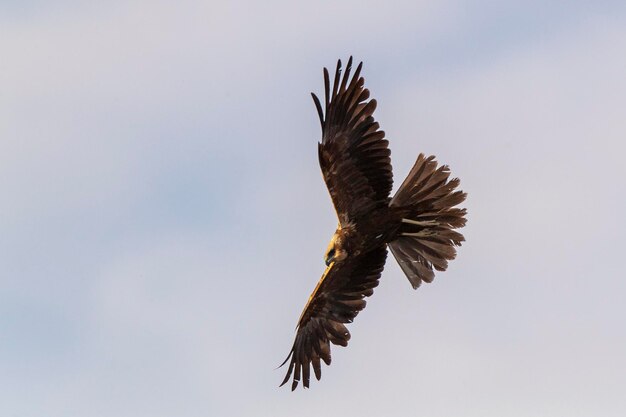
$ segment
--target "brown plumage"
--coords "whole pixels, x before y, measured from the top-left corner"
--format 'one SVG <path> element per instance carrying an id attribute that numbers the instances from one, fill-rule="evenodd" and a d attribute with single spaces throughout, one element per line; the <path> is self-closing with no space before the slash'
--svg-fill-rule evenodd
<path id="1" fill-rule="evenodd" d="M 364 298 L 372 295 L 382 273 L 389 248 L 415 289 L 423 282 L 431 282 L 434 277 L 434 270 L 444 271 L 464 239 L 456 229 L 464 226 L 466 210 L 454 207 L 464 201 L 466 194 L 457 190 L 459 179 L 449 180 L 450 171 L 446 165 L 438 167 L 433 156 L 419 155 L 414 166 L 394 197 L 390 198 L 393 181 L 388 143 L 373 116 L 377 101 L 369 100 L 369 91 L 364 88 L 364 79 L 360 76 L 362 62 L 350 79 L 352 61 L 350 57 L 345 74 L 341 76 L 341 61 L 338 62 L 331 91 L 329 72 L 324 68 L 325 99 L 323 105 L 316 95 L 312 94 L 322 128 L 322 139 L 318 147 L 320 166 L 340 223 L 332 238 L 325 256 L 327 268 L 310 297 L 298 321 L 296 337 L 292 348 L 283 365 L 289 361 L 289 367 L 281 386 L 288 382 L 293 374 L 292 391 L 301 379 L 305 388 L 309 387 L 312 366 L 315 377 L 319 380 L 321 376 L 321 360 L 329 366 L 331 362 L 330 344 L 346 346 L 351 335 L 346 327 L 366 305 Z"/>

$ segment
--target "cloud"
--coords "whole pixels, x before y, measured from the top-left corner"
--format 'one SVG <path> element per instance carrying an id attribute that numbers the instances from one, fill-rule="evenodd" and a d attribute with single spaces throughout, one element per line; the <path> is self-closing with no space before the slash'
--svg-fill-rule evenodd
<path id="1" fill-rule="evenodd" d="M 3 290 L 1 328 L 8 329 L 2 364 L 4 370 L 2 414 L 125 415 L 316 415 L 329 409 L 348 414 L 404 415 L 417 409 L 431 416 L 462 415 L 594 414 L 619 415 L 625 407 L 616 387 L 623 387 L 625 339 L 619 318 L 623 316 L 619 260 L 626 223 L 620 217 L 626 202 L 620 191 L 624 131 L 624 12 L 619 4 L 509 4 L 464 6 L 457 2 L 400 2 L 384 7 L 372 2 L 274 3 L 134 2 L 95 5 L 27 6 L 2 18 L 4 65 L 0 74 L 3 95 L 0 104 L 0 284 Z M 396 180 L 399 184 L 419 152 L 433 153 L 458 176 L 469 195 L 467 241 L 448 271 L 415 293 L 391 258 L 375 296 L 351 328 L 354 337 L 348 349 L 333 349 L 333 363 L 310 391 L 291 394 L 276 388 L 283 371 L 272 372 L 288 351 L 296 318 L 323 268 L 321 256 L 336 221 L 315 157 L 319 128 L 308 91 L 322 91 L 321 69 L 350 54 L 364 59 L 367 84 L 379 102 L 377 116 L 390 139 Z"/>

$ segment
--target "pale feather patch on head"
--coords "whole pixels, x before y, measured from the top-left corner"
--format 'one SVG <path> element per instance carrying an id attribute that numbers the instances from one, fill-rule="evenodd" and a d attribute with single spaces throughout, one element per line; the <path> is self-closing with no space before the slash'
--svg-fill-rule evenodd
<path id="1" fill-rule="evenodd" d="M 342 247 L 340 235 L 340 229 L 339 227 L 333 235 L 325 252 L 324 259 L 328 263 L 328 259 L 332 257 L 332 261 L 341 261 L 347 258 L 347 253 Z"/>

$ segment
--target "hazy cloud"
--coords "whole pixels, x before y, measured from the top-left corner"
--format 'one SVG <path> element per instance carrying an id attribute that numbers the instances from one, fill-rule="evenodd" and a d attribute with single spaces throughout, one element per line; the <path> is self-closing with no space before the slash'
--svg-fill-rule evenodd
<path id="1" fill-rule="evenodd" d="M 244 416 L 318 415 L 329 411 L 345 415 L 516 416 L 539 415 L 622 416 L 626 408 L 620 389 L 626 382 L 623 282 L 620 262 L 626 210 L 624 152 L 626 93 L 626 10 L 620 2 L 463 3 L 459 2 L 324 2 L 301 4 L 286 2 L 115 2 L 104 5 L 35 2 L 3 3 L 0 29 L 0 227 L 0 415 L 133 416 Z M 377 116 L 390 139 L 397 185 L 420 152 L 436 154 L 440 162 L 449 164 L 469 194 L 467 240 L 449 270 L 426 287 L 413 291 L 392 258 L 368 307 L 351 326 L 351 347 L 333 349 L 333 365 L 323 369 L 323 380 L 304 393 L 277 389 L 284 370 L 273 371 L 289 350 L 298 313 L 322 271 L 322 253 L 337 221 L 317 166 L 318 123 L 308 92 L 322 90 L 321 68 L 351 54 L 365 62 L 366 83 L 379 102 Z"/>

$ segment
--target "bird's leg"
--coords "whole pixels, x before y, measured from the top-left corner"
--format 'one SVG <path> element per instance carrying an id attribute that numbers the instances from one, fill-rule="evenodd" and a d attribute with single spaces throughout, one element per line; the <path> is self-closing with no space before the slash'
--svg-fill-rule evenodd
<path id="1" fill-rule="evenodd" d="M 427 237 L 432 236 L 436 234 L 436 231 L 428 229 L 424 229 L 419 232 L 412 233 L 404 232 L 406 233 L 401 233 L 401 236 L 418 237 Z"/>
<path id="2" fill-rule="evenodd" d="M 425 227 L 434 226 L 438 226 L 439 224 L 437 221 L 433 220 L 419 221 L 403 218 L 402 218 L 401 222 Z"/>
<path id="3" fill-rule="evenodd" d="M 428 227 L 434 227 L 439 225 L 438 221 L 433 220 L 429 220 L 419 221 L 403 218 L 402 221 L 404 223 L 424 227 L 424 229 L 417 232 L 407 232 L 401 233 L 401 236 L 418 237 L 427 237 L 435 235 L 437 232 L 431 229 L 428 229 Z"/>

